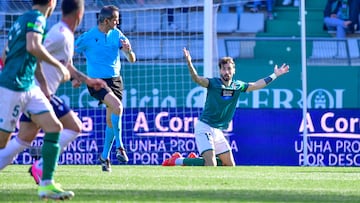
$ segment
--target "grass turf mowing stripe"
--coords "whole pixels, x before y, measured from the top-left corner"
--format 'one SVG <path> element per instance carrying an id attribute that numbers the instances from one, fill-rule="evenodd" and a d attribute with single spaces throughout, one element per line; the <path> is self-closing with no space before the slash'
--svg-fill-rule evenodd
<path id="1" fill-rule="evenodd" d="M 330 167 L 274 167 L 252 166 L 222 167 L 172 167 L 150 166 L 113 166 L 113 173 L 102 173 L 100 166 L 59 165 L 55 178 L 65 189 L 75 191 L 75 196 L 71 202 L 197 202 L 318 202 L 358 202 L 360 198 L 360 168 Z M 0 202 L 29 202 L 38 201 L 37 192 L 37 187 L 27 172 L 29 166 L 19 165 L 11 165 L 0 172 Z"/>

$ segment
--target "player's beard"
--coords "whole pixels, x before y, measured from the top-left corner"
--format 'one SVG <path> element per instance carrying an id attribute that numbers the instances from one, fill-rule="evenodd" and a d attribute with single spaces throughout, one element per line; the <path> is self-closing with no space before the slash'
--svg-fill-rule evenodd
<path id="1" fill-rule="evenodd" d="M 226 74 L 222 75 L 221 74 L 221 78 L 225 81 L 230 81 L 231 79 L 230 75 Z"/>

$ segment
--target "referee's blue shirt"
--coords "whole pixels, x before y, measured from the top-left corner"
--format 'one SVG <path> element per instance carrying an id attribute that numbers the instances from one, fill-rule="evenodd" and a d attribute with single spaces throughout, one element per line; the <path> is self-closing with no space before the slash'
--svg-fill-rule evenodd
<path id="1" fill-rule="evenodd" d="M 87 72 L 87 76 L 94 78 L 111 78 L 120 76 L 121 63 L 120 62 L 120 50 L 122 45 L 120 40 L 127 40 L 127 39 L 120 30 L 116 28 L 110 31 L 106 34 L 100 31 L 97 26 L 84 33 L 75 41 L 75 51 L 78 53 L 84 52 L 86 58 Z"/>

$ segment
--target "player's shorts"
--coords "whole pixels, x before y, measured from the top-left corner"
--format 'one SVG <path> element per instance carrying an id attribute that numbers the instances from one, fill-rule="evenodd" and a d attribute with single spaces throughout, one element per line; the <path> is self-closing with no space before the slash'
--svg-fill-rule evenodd
<path id="1" fill-rule="evenodd" d="M 1 92 L 0 100 L 0 104 L 1 108 L 0 113 L 0 130 L 7 132 L 13 132 L 15 129 L 18 120 L 22 112 L 30 118 L 30 114 L 40 114 L 51 111 L 53 110 L 49 101 L 42 92 L 37 85 L 28 91 L 22 92 L 13 91 L 4 87 L 0 87 L 0 94 Z"/>
<path id="2" fill-rule="evenodd" d="M 51 95 L 50 100 L 50 102 L 55 113 L 58 119 L 64 116 L 70 112 L 71 111 L 70 107 L 65 104 L 63 100 L 55 95 Z M 20 121 L 23 122 L 31 122 L 31 118 L 24 114 L 22 114 L 20 118 Z"/>
<path id="3" fill-rule="evenodd" d="M 123 88 L 124 90 L 122 78 L 120 75 L 119 77 L 109 78 L 102 79 L 107 83 L 107 85 L 108 87 L 103 88 L 97 91 L 93 88 L 88 86 L 88 90 L 91 96 L 95 98 L 100 101 L 100 105 L 102 100 L 103 101 L 105 97 L 109 92 L 113 92 L 119 99 L 121 101 L 122 101 L 123 95 Z"/>
<path id="4" fill-rule="evenodd" d="M 214 150 L 216 155 L 221 154 L 227 152 L 231 150 L 230 146 L 223 133 L 221 129 L 214 128 L 203 122 L 199 120 L 198 120 L 195 127 L 195 139 L 198 150 L 200 154 L 202 154 L 207 151 L 210 150 Z"/>

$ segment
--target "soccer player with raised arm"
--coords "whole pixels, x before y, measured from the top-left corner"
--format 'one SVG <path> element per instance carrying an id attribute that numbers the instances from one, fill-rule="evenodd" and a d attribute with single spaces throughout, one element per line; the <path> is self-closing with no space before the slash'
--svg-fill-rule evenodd
<path id="1" fill-rule="evenodd" d="M 122 103 L 123 91 L 124 88 L 122 78 L 120 74 L 121 67 L 120 58 L 120 52 L 123 52 L 129 62 L 134 63 L 136 60 L 136 56 L 132 49 L 129 41 L 126 37 L 117 27 L 119 23 L 119 9 L 113 5 L 109 5 L 103 7 L 100 11 L 98 18 L 98 25 L 81 35 L 75 42 L 75 51 L 80 53 L 82 52 L 85 54 L 87 67 L 87 74 L 93 78 L 100 78 L 106 81 L 108 87 L 100 90 L 95 90 L 91 87 L 88 87 L 90 95 L 106 105 L 106 125 L 103 151 L 99 158 L 102 167 L 102 171 L 109 172 L 111 171 L 110 159 L 109 158 L 114 139 L 115 137 L 116 153 L 116 158 L 123 163 L 129 162 L 122 139 L 122 123 L 123 107 Z"/>
<path id="2" fill-rule="evenodd" d="M 219 158 L 223 166 L 235 166 L 234 158 L 229 144 L 222 131 L 223 130 L 227 129 L 229 124 L 232 119 L 236 109 L 236 105 L 241 92 L 249 92 L 263 88 L 278 77 L 289 72 L 289 65 L 283 64 L 279 69 L 276 65 L 272 74 L 255 82 L 245 82 L 233 79 L 235 72 L 235 63 L 231 57 L 224 57 L 220 59 L 219 64 L 220 77 L 210 78 L 206 78 L 198 75 L 197 72 L 192 63 L 190 52 L 185 47 L 183 51 L 192 80 L 201 86 L 208 89 L 204 108 L 200 117 L 195 126 L 195 140 L 199 153 L 202 157 L 203 161 L 202 162 L 196 159 L 187 159 L 186 165 L 194 165 L 217 166 L 217 157 Z M 184 160 L 179 153 L 174 153 L 173 156 L 165 160 L 162 165 L 165 166 L 184 165 Z"/>
<path id="3" fill-rule="evenodd" d="M 66 66 L 70 72 L 75 87 L 79 86 L 80 82 L 84 82 L 88 85 L 96 88 L 105 87 L 106 83 L 100 79 L 91 79 L 77 70 L 73 65 L 72 60 L 74 49 L 74 31 L 81 21 L 84 13 L 84 0 L 63 0 L 61 5 L 62 15 L 61 21 L 54 25 L 47 34 L 44 43 L 45 48 L 49 51 L 49 53 Z M 59 142 L 61 153 L 64 148 L 80 134 L 82 126 L 80 120 L 74 112 L 58 97 L 55 94 L 58 88 L 63 81 L 61 73 L 53 66 L 45 62 L 40 62 L 36 70 L 36 83 L 42 90 L 44 94 L 48 97 L 57 117 L 58 117 L 63 126 L 63 129 L 60 134 Z M 20 127 L 17 137 L 13 138 L 10 142 L 4 149 L 10 155 L 0 160 L 0 169 L 11 163 L 15 156 L 31 145 L 32 140 L 35 138 L 39 131 L 39 126 L 30 120 L 32 119 L 24 113 L 20 118 Z M 29 171 L 38 185 L 42 176 L 43 159 L 41 158 L 32 165 Z M 19 146 L 15 143 L 21 141 Z"/>
<path id="4" fill-rule="evenodd" d="M 19 139 L 8 144 L 11 134 L 15 129 L 17 122 L 22 112 L 30 117 L 32 121 L 42 128 L 45 133 L 42 149 L 43 165 L 43 177 L 38 189 L 38 194 L 40 198 L 63 199 L 68 199 L 74 196 L 73 191 L 64 191 L 54 180 L 54 174 L 59 156 L 60 149 L 59 144 L 59 138 L 62 127 L 61 122 L 57 119 L 50 103 L 39 87 L 35 85 L 34 78 L 37 61 L 45 61 L 58 69 L 62 76 L 62 80 L 66 81 L 70 79 L 70 74 L 67 68 L 50 54 L 42 44 L 46 25 L 46 20 L 53 12 L 56 6 L 57 0 L 33 0 L 33 5 L 31 10 L 19 16 L 12 26 L 9 31 L 7 43 L 2 57 L 4 61 L 4 67 L 0 75 L 0 104 L 1 108 L 0 115 L 0 161 L 11 155 L 5 148 L 6 145 L 16 148 L 20 145 L 28 145 Z"/>

